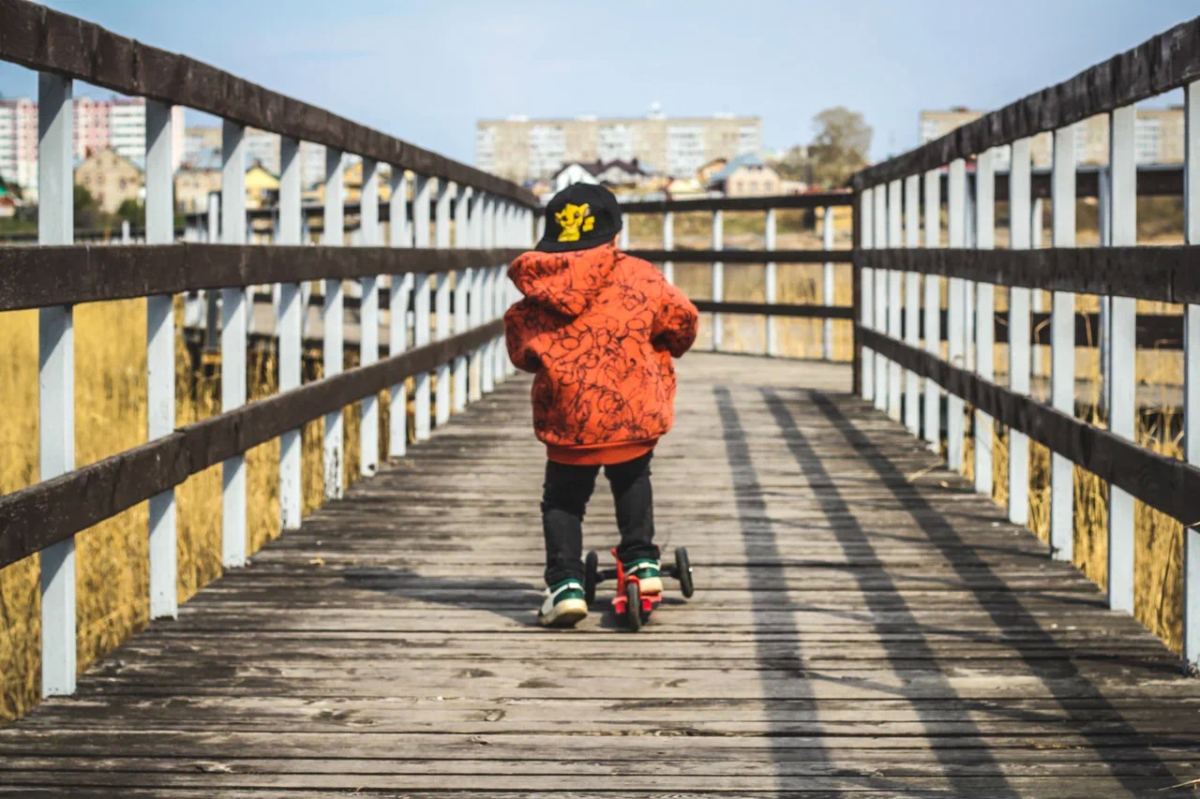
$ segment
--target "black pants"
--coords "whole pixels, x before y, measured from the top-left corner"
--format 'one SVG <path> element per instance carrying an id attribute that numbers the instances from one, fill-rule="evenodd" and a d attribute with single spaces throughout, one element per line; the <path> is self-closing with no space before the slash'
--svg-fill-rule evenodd
<path id="1" fill-rule="evenodd" d="M 583 550 L 582 524 L 588 501 L 592 494 L 600 467 L 563 464 L 547 461 L 542 508 L 547 562 L 544 581 L 551 586 L 570 578 L 583 580 L 582 554 Z M 618 525 L 621 537 L 618 555 L 624 563 L 640 558 L 658 558 L 659 552 L 653 541 L 654 533 L 650 462 L 653 452 L 633 460 L 603 467 L 614 497 Z"/>

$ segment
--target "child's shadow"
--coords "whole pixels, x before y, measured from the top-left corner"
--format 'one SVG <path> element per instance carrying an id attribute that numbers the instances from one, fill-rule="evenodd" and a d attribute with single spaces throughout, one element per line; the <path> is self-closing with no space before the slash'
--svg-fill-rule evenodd
<path id="1" fill-rule="evenodd" d="M 469 579 L 424 576 L 411 569 L 383 567 L 357 567 L 341 570 L 342 578 L 350 588 L 372 591 L 424 602 L 432 602 L 451 607 L 474 610 L 484 610 L 524 626 L 539 627 L 536 610 L 543 599 L 543 593 L 530 584 L 499 577 L 485 577 Z M 614 584 L 606 582 L 601 585 L 590 607 L 591 615 L 599 617 L 598 628 L 604 630 L 626 630 L 628 624 L 613 611 L 609 596 L 602 592 Z M 668 595 L 663 600 L 663 606 L 682 604 L 686 601 L 678 596 Z"/>
<path id="2" fill-rule="evenodd" d="M 365 590 L 463 609 L 487 611 L 525 626 L 537 626 L 536 609 L 542 598 L 542 593 L 530 584 L 504 578 L 488 577 L 469 579 L 424 576 L 409 568 L 371 567 L 358 567 L 341 570 L 342 578 L 350 588 Z"/>

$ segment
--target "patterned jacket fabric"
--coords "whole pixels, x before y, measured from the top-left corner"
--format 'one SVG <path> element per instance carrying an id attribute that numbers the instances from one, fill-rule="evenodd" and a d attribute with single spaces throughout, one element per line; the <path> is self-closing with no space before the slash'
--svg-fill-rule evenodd
<path id="1" fill-rule="evenodd" d="M 586 250 L 560 253 L 527 252 L 514 261 L 507 274 L 525 297 L 505 314 L 506 340 L 510 358 L 517 368 L 536 374 L 532 394 L 535 434 L 547 445 L 550 461 L 610 465 L 644 455 L 672 426 L 676 379 L 672 358 L 679 358 L 694 344 L 699 316 L 694 305 L 649 263 L 626 255 L 610 244 Z"/>

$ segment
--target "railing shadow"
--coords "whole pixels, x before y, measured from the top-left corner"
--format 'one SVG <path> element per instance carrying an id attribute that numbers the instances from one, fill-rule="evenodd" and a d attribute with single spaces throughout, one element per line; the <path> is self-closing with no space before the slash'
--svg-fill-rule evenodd
<path id="1" fill-rule="evenodd" d="M 774 523 L 767 509 L 766 496 L 754 464 L 746 434 L 730 389 L 722 385 L 713 388 L 722 430 L 727 461 L 731 472 L 740 528 L 748 553 L 752 548 L 758 558 L 766 551 L 770 556 L 765 563 L 754 568 L 751 596 L 752 612 L 756 619 L 777 611 L 777 607 L 762 603 L 763 591 L 786 591 L 788 568 L 780 554 Z M 783 656 L 775 654 L 768 658 L 762 647 L 762 638 L 756 635 L 755 640 L 759 661 L 774 660 L 794 663 L 796 680 L 786 701 L 791 706 L 801 702 L 819 711 L 819 701 L 813 686 L 816 682 L 832 678 L 803 668 L 799 628 L 794 621 L 785 638 L 793 643 Z M 784 714 L 774 710 L 773 698 L 768 698 L 765 712 L 770 728 L 780 792 L 804 789 L 804 778 L 786 775 L 786 764 L 790 762 L 788 739 L 791 734 L 791 725 Z M 893 784 L 877 769 L 869 774 L 848 771 L 843 776 L 870 780 L 871 789 L 906 792 L 911 786 Z M 817 732 L 819 746 L 811 752 L 813 763 L 831 765 L 828 746 L 821 742 Z M 952 795 L 965 795 L 968 784 L 957 785 L 951 775 Z M 776 642 L 780 641 L 778 626 L 772 624 L 772 636 Z M 1011 792 L 1000 791 L 995 796 L 1012 796 Z M 998 782 L 1004 779 L 997 773 Z"/>
<path id="2" fill-rule="evenodd" d="M 1113 778 L 1132 793 L 1145 790 L 1146 779 L 1162 780 L 1165 788 L 1177 781 L 1145 736 L 1139 733 L 1075 664 L 1072 651 L 1059 644 L 1020 603 L 1017 594 L 1002 590 L 1006 585 L 951 524 L 906 477 L 864 432 L 858 429 L 839 406 L 845 395 L 833 398 L 824 391 L 807 390 L 805 396 L 878 477 L 880 483 L 900 502 L 958 575 L 972 580 L 968 588 L 979 598 L 981 587 L 988 591 L 988 602 L 978 601 L 1000 631 L 1016 627 L 1029 635 L 1010 637 L 1009 643 L 1030 673 L 1039 678 L 1064 711 L 1071 729 L 1088 741 L 1103 762 L 1113 769 Z M 783 400 L 772 391 L 767 400 L 788 442 L 804 440 Z M 1096 709 L 1115 722 L 1101 736 L 1087 726 L 1089 710 Z M 1129 761 L 1128 749 L 1136 749 L 1145 766 L 1144 774 L 1133 776 L 1120 765 Z M 1111 748 L 1113 734 L 1122 736 L 1126 755 L 1115 759 Z M 1033 651 L 1058 653 L 1061 657 L 1051 660 L 1032 656 Z M 1075 687 L 1069 695 L 1061 688 L 1065 679 Z M 1085 699 L 1089 709 L 1079 710 L 1075 700 Z"/>
<path id="3" fill-rule="evenodd" d="M 781 429 L 786 445 L 794 457 L 832 527 L 838 544 L 845 550 L 852 546 L 861 551 L 854 558 L 876 572 L 876 579 L 871 586 L 864 582 L 866 568 L 851 570 L 872 615 L 885 611 L 905 616 L 902 624 L 917 629 L 917 623 L 902 600 L 899 604 L 887 597 L 900 597 L 884 570 L 884 564 L 876 556 L 870 539 L 860 525 L 815 451 L 770 389 L 762 389 L 762 398 Z M 971 732 L 960 733 L 960 738 L 974 738 L 980 742 L 980 756 L 974 777 L 966 778 L 956 769 L 952 751 L 938 747 L 933 749 L 954 795 L 966 795 L 977 787 L 980 776 L 994 780 L 990 795 L 1000 797 L 1016 796 L 999 766 L 984 746 L 969 713 L 964 710 L 955 721 Z M 880 642 L 885 650 L 888 661 L 894 665 L 899 660 L 923 659 L 934 665 L 936 660 L 932 649 L 922 637 L 909 640 L 901 651 L 893 639 L 881 635 Z M 715 390 L 728 443 L 731 436 L 742 439 L 741 449 L 749 456 L 729 391 L 722 386 Z M 916 702 L 912 707 L 932 738 L 935 719 L 930 717 L 928 703 Z M 951 686 L 944 684 L 943 689 L 947 699 L 959 699 Z M 937 720 L 945 720 L 945 713 L 938 713 Z M 896 695 L 907 696 L 901 689 Z"/>

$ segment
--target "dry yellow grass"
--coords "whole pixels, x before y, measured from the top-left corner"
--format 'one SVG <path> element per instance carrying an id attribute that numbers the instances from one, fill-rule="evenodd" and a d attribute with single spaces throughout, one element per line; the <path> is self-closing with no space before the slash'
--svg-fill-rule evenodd
<path id="1" fill-rule="evenodd" d="M 82 466 L 146 441 L 145 300 L 79 306 L 76 310 L 76 463 Z M 144 503 L 77 535 L 77 630 L 78 664 L 81 671 L 148 624 L 148 512 Z M 37 481 L 37 312 L 0 314 L 0 394 L 6 398 L 5 413 L 0 416 L 0 495 Z M 0 721 L 27 713 L 40 695 L 40 640 L 39 561 L 37 555 L 0 570 Z M 221 574 L 221 474 L 219 465 L 193 476 L 178 489 L 178 595 L 181 603 Z M 278 442 L 270 442 L 247 452 L 249 508 L 247 551 L 254 552 L 279 534 Z M 177 423 L 184 425 L 219 412 L 218 380 L 193 373 L 181 341 L 177 348 Z M 322 501 L 321 445 L 324 422 L 318 419 L 303 428 L 304 513 L 312 512 Z M 270 354 L 251 358 L 250 399 L 260 398 L 276 391 L 276 368 Z M 359 471 L 359 407 L 346 408 L 346 483 L 354 481 Z M 382 441 L 387 441 L 386 394 L 382 403 Z"/>
<path id="2" fill-rule="evenodd" d="M 1178 653 L 1182 651 L 1182 524 L 1138 501 L 1135 519 L 1135 617 L 1152 632 L 1161 637 L 1171 650 Z M 1107 587 L 1107 514 L 1108 484 L 1089 472 L 1075 466 L 1074 473 L 1075 514 L 1073 553 L 1073 564 L 1102 589 Z M 1050 517 L 1050 452 L 1046 447 L 1030 442 L 1030 528 L 1044 541 L 1049 541 Z M 1008 463 L 1007 435 L 993 432 L 993 498 L 999 505 L 1007 505 Z M 1179 439 L 1164 440 L 1161 431 L 1141 425 L 1137 439 L 1144 446 L 1171 457 L 1183 457 Z M 964 477 L 974 480 L 974 440 L 969 436 L 965 441 Z"/>

